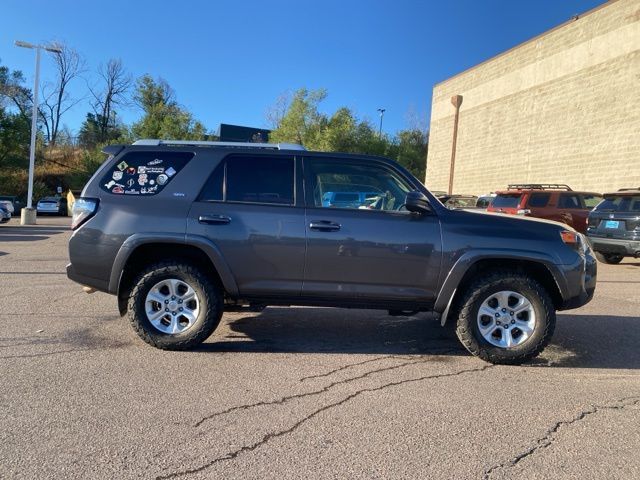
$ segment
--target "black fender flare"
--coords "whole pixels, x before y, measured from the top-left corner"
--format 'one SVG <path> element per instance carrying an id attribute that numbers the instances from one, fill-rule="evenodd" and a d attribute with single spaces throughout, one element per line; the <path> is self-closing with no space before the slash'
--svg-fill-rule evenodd
<path id="1" fill-rule="evenodd" d="M 205 237 L 197 235 L 171 234 L 149 233 L 137 233 L 127 238 L 120 248 L 114 260 L 110 276 L 109 287 L 109 293 L 118 294 L 124 268 L 130 256 L 136 248 L 146 244 L 176 244 L 193 246 L 204 252 L 211 261 L 219 276 L 225 290 L 231 297 L 239 295 L 237 284 L 233 275 L 219 248 L 211 241 Z"/>
<path id="2" fill-rule="evenodd" d="M 464 253 L 455 263 L 447 275 L 437 295 L 434 305 L 434 312 L 441 314 L 441 325 L 445 324 L 451 304 L 460 283 L 468 271 L 473 265 L 482 260 L 519 260 L 538 263 L 546 267 L 553 277 L 563 299 L 568 298 L 569 291 L 566 278 L 551 256 L 542 252 L 512 249 L 507 251 L 496 249 L 484 249 L 482 250 L 470 250 Z"/>

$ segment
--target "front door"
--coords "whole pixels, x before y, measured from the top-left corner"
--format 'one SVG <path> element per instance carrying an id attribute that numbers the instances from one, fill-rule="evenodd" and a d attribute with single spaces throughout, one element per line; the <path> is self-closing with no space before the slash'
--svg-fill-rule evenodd
<path id="1" fill-rule="evenodd" d="M 442 252 L 439 220 L 435 214 L 418 215 L 406 211 L 403 206 L 407 192 L 416 188 L 402 174 L 386 163 L 373 160 L 342 159 L 322 157 L 306 157 L 304 161 L 306 201 L 307 250 L 303 290 L 303 296 L 318 297 L 324 300 L 341 299 L 349 301 L 358 300 L 370 303 L 391 301 L 429 303 L 435 300 Z M 347 192 L 356 202 L 330 202 L 337 197 L 344 197 Z"/>

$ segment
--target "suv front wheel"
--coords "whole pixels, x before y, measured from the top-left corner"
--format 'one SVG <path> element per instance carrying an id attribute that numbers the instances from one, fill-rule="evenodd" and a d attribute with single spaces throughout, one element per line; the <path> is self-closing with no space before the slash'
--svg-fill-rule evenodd
<path id="1" fill-rule="evenodd" d="M 205 341 L 213 332 L 219 323 L 223 312 L 223 301 L 221 289 L 206 275 L 196 267 L 188 263 L 176 262 L 164 262 L 150 265 L 136 278 L 128 303 L 128 317 L 135 331 L 144 341 L 158 348 L 170 350 L 182 350 L 194 347 Z"/>
<path id="2" fill-rule="evenodd" d="M 520 364 L 537 356 L 548 343 L 554 331 L 556 319 L 555 310 L 551 299 L 545 288 L 537 281 L 522 273 L 513 271 L 493 271 L 474 280 L 457 303 L 453 318 L 457 319 L 456 332 L 458 337 L 468 351 L 486 361 L 496 364 Z"/>

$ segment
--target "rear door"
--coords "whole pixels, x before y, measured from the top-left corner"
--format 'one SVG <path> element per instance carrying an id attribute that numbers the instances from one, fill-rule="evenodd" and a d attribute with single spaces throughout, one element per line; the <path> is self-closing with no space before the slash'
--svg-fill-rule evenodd
<path id="1" fill-rule="evenodd" d="M 588 213 L 584 208 L 579 194 L 574 192 L 559 193 L 559 196 L 557 204 L 558 214 L 560 221 L 574 228 L 578 231 L 584 233 L 586 230 L 586 218 Z"/>
<path id="2" fill-rule="evenodd" d="M 317 298 L 364 302 L 371 305 L 377 302 L 402 301 L 429 303 L 435 299 L 442 252 L 439 221 L 436 215 L 415 215 L 403 209 L 406 193 L 414 188 L 409 181 L 387 164 L 370 159 L 365 160 L 308 156 L 304 158 L 307 242 L 303 295 Z M 350 193 L 367 199 L 364 204 L 353 206 L 323 206 L 322 200 L 326 191 Z"/>
<path id="3" fill-rule="evenodd" d="M 302 287 L 305 247 L 304 211 L 302 198 L 297 206 L 296 171 L 296 160 L 292 155 L 262 154 L 230 154 L 216 167 L 190 211 L 187 230 L 189 234 L 205 236 L 218 247 L 235 278 L 241 295 L 246 296 L 281 295 L 299 295 Z"/>

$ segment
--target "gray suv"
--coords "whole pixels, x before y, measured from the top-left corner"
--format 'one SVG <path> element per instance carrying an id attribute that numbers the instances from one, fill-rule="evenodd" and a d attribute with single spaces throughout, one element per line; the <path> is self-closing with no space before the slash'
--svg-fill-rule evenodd
<path id="1" fill-rule="evenodd" d="M 493 363 L 518 364 L 539 354 L 553 335 L 557 310 L 581 307 L 593 297 L 596 281 L 596 264 L 586 239 L 565 224 L 445 208 L 416 178 L 392 160 L 371 156 L 310 152 L 297 145 L 245 144 L 143 140 L 128 146 L 116 145 L 104 149 L 110 156 L 93 176 L 74 205 L 67 275 L 90 290 L 100 290 L 117 296 L 121 315 L 127 315 L 136 332 L 145 342 L 162 349 L 189 349 L 206 340 L 216 328 L 224 311 L 262 308 L 270 304 L 383 309 L 396 316 L 431 310 L 440 316 L 442 325 L 453 325 L 461 342 L 473 354 Z M 328 205 L 326 192 L 365 192 L 378 200 L 364 204 Z"/>

